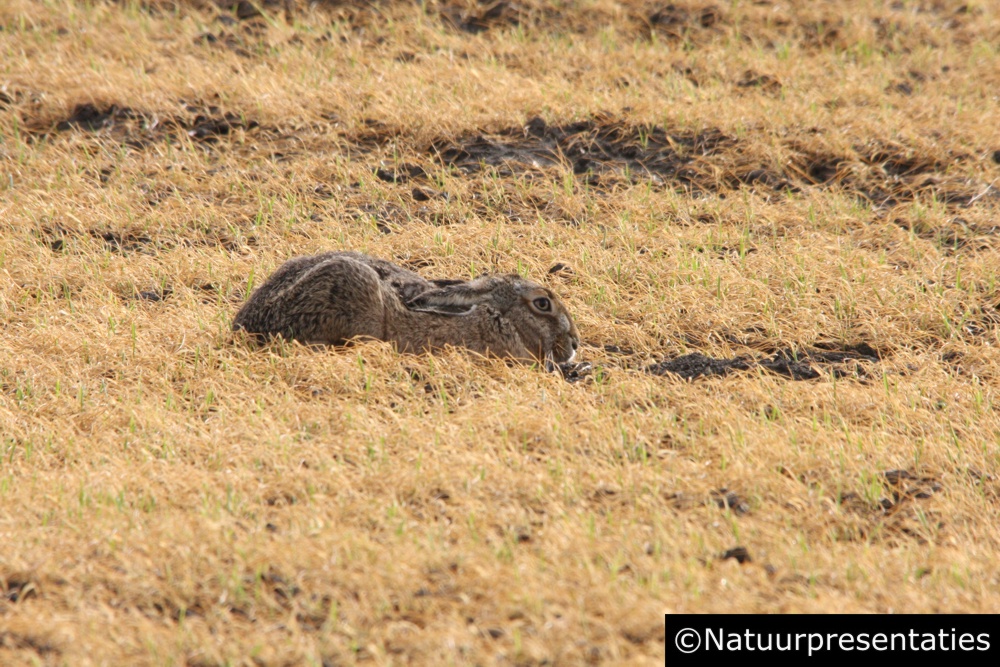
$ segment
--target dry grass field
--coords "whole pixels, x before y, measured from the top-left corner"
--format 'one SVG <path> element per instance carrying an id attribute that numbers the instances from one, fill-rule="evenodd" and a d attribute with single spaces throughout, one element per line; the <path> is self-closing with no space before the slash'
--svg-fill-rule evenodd
<path id="1" fill-rule="evenodd" d="M 192 0 L 6 0 L 0 4 L 0 665 L 545 665 L 662 663 L 664 612 L 1000 612 L 1000 309 L 1000 12 L 988 0 L 674 0 L 343 2 Z M 361 250 L 441 278 L 518 271 L 557 290 L 574 314 L 583 340 L 579 363 L 552 373 L 450 349 L 434 355 L 403 355 L 377 341 L 324 351 L 278 341 L 258 348 L 230 333 L 231 319 L 252 288 L 290 256 L 335 249 Z"/>

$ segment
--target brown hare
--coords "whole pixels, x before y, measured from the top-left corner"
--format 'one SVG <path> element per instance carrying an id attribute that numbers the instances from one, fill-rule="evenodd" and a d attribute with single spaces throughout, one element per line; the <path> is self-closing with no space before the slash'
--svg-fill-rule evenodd
<path id="1" fill-rule="evenodd" d="M 431 281 L 389 262 L 353 252 L 332 252 L 294 258 L 282 265 L 250 297 L 234 318 L 233 329 L 266 336 L 278 335 L 306 343 L 341 344 L 355 337 L 368 337 L 391 342 L 402 352 L 421 352 L 449 345 L 466 347 L 482 354 L 536 362 L 565 363 L 573 359 L 580 342 L 578 332 L 564 305 L 552 291 L 515 275 L 484 276 L 471 281 L 445 280 Z"/>

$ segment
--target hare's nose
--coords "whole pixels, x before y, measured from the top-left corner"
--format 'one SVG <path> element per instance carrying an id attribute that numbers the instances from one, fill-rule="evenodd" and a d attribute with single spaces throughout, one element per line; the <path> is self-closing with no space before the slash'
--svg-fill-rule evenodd
<path id="1" fill-rule="evenodd" d="M 577 350 L 579 346 L 579 340 L 577 339 L 572 339 L 571 344 L 573 351 Z"/>

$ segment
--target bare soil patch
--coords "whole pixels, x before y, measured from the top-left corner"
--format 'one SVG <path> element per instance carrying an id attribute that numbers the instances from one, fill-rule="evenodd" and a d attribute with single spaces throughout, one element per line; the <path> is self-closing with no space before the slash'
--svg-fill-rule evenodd
<path id="1" fill-rule="evenodd" d="M 176 142 L 183 136 L 200 143 L 212 144 L 236 130 L 253 130 L 259 127 L 257 121 L 247 119 L 232 112 L 223 112 L 218 106 L 180 101 L 181 113 L 161 117 L 157 114 L 114 104 L 98 106 L 88 102 L 75 105 L 71 113 L 63 119 L 26 119 L 26 125 L 34 136 L 46 138 L 55 133 L 79 131 L 100 134 L 132 149 L 141 150 L 155 143 L 167 141 Z"/>
<path id="2" fill-rule="evenodd" d="M 745 371 L 760 368 L 792 380 L 813 380 L 829 374 L 836 378 L 847 377 L 867 378 L 868 373 L 863 367 L 849 362 L 879 363 L 882 359 L 882 354 L 866 343 L 862 343 L 843 349 L 828 349 L 834 346 L 827 346 L 803 350 L 782 349 L 764 359 L 753 359 L 744 355 L 728 359 L 717 359 L 698 353 L 692 353 L 646 367 L 646 372 L 656 375 L 674 374 L 688 380 L 709 376 L 724 376 L 736 371 Z M 818 371 L 813 366 L 818 366 L 823 372 Z"/>

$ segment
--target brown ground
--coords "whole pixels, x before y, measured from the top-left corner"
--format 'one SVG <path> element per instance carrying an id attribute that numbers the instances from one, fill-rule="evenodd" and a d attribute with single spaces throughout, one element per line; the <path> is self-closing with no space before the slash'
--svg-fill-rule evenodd
<path id="1" fill-rule="evenodd" d="M 663 659 L 663 612 L 1000 612 L 998 441 L 1000 186 L 1000 17 L 993 2 L 944 0 L 713 3 L 696 1 L 302 2 L 8 0 L 0 15 L 0 665 L 655 664 Z M 258 350 L 232 338 L 228 324 L 249 289 L 291 255 L 331 249 L 359 249 L 446 278 L 515 270 L 554 286 L 577 316 L 585 363 L 556 374 L 450 352 L 406 357 L 379 343 L 325 351 L 278 343 Z"/>

